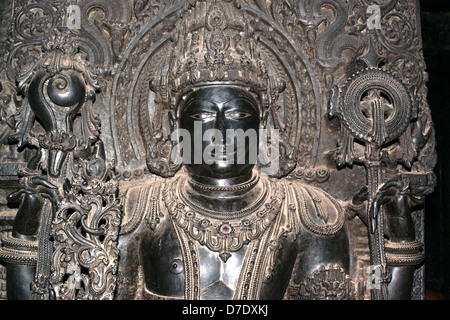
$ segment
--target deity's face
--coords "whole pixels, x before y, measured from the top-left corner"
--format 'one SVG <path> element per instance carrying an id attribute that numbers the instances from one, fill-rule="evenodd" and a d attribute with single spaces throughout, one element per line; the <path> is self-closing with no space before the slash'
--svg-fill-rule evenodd
<path id="1" fill-rule="evenodd" d="M 191 160 L 184 164 L 191 175 L 198 178 L 226 179 L 244 177 L 251 175 L 255 162 L 251 155 L 257 151 L 259 142 L 258 135 L 260 120 L 260 113 L 257 101 L 251 93 L 239 86 L 211 85 L 197 90 L 187 95 L 180 107 L 179 118 L 179 128 L 188 130 L 191 135 Z M 198 156 L 199 151 L 203 155 L 199 163 Z M 247 139 L 241 133 L 248 133 Z M 208 155 L 212 156 L 211 160 L 206 159 Z"/>

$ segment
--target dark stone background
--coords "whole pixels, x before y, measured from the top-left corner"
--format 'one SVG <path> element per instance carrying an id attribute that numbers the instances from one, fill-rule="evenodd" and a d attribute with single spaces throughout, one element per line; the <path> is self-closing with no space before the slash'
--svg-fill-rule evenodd
<path id="1" fill-rule="evenodd" d="M 420 0 L 421 10 L 422 32 L 424 55 L 429 75 L 428 90 L 428 99 L 436 132 L 438 160 L 435 170 L 438 179 L 438 183 L 434 193 L 427 198 L 425 214 L 425 248 L 426 252 L 425 273 L 425 284 L 427 289 L 440 293 L 446 299 L 450 299 L 450 270 L 449 266 L 450 260 L 450 184 L 450 145 L 449 141 L 450 133 L 450 102 L 446 97 L 450 92 L 450 0 Z M 431 299 L 437 296 L 430 292 L 427 298 Z"/>

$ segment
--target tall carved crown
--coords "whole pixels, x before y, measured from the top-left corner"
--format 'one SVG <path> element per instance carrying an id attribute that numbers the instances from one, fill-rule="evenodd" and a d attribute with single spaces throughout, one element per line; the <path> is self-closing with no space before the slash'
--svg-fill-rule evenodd
<path id="1" fill-rule="evenodd" d="M 213 1 L 199 1 L 189 4 L 184 16 L 178 21 L 177 32 L 173 38 L 174 44 L 167 74 L 161 74 L 159 78 L 153 80 L 152 84 L 156 91 L 166 90 L 167 96 L 163 98 L 170 109 L 175 110 L 180 97 L 194 87 L 206 84 L 225 83 L 245 86 L 259 95 L 261 100 L 263 109 L 270 105 L 271 100 L 276 99 L 277 93 L 283 89 L 283 81 L 273 79 L 267 69 L 257 45 L 258 40 L 252 27 L 237 1 L 223 0 L 215 0 Z"/>
<path id="2" fill-rule="evenodd" d="M 142 138 L 146 147 L 146 165 L 151 172 L 161 176 L 173 176 L 182 165 L 173 163 L 170 158 L 170 154 L 173 144 L 168 133 L 173 131 L 177 117 L 177 107 L 182 97 L 195 88 L 207 85 L 223 84 L 232 85 L 240 85 L 259 96 L 261 117 L 265 119 L 269 109 L 275 102 L 286 86 L 285 80 L 271 72 L 263 52 L 258 44 L 259 39 L 244 11 L 236 0 L 200 0 L 187 3 L 182 16 L 177 19 L 172 38 L 172 44 L 166 48 L 167 52 L 157 65 L 153 67 L 154 72 L 150 84 L 150 89 L 155 93 L 154 100 L 156 105 L 152 131 L 149 127 L 149 117 L 147 107 L 143 107 L 138 121 Z"/>

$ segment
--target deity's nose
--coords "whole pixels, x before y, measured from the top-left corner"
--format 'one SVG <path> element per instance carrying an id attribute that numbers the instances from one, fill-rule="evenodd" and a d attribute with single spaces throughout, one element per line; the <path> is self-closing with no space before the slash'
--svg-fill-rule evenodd
<path id="1" fill-rule="evenodd" d="M 218 130 L 222 135 L 222 137 L 226 137 L 226 129 L 228 128 L 226 119 L 225 115 L 223 111 L 218 111 L 216 114 L 216 116 L 214 122 L 214 129 Z"/>

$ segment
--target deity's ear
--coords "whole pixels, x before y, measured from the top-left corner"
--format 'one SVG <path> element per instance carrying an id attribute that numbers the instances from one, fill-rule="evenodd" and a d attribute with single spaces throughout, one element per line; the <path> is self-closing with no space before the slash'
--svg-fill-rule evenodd
<path id="1" fill-rule="evenodd" d="M 177 99 L 177 97 L 173 97 L 172 103 L 173 109 L 173 116 L 174 120 L 176 120 L 180 119 L 180 114 L 182 109 L 184 109 L 185 102 L 189 94 L 197 90 L 197 88 L 191 88 L 180 94 L 179 95 Z"/>
<path id="2" fill-rule="evenodd" d="M 181 165 L 172 161 L 172 151 L 174 144 L 171 138 L 171 134 L 177 127 L 177 119 L 174 108 L 172 108 L 173 103 L 172 98 L 167 95 L 162 86 L 163 80 L 154 78 L 149 81 L 149 89 L 155 93 L 155 102 L 159 111 L 154 121 L 153 126 L 149 126 L 148 119 L 149 119 L 148 110 L 144 108 L 143 116 L 139 118 L 140 128 L 142 137 L 146 145 L 146 161 L 147 167 L 151 173 L 164 177 L 171 177 L 180 169 Z"/>

